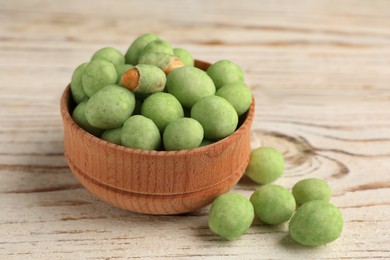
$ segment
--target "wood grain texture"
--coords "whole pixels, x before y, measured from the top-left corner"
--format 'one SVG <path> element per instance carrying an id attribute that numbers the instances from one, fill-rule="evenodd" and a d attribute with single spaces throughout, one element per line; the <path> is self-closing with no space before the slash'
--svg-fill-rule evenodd
<path id="1" fill-rule="evenodd" d="M 0 259 L 127 259 L 138 258 L 187 259 L 208 258 L 263 259 L 390 259 L 390 223 L 390 2 L 385 0 L 253 1 L 141 1 L 81 1 L 8 0 L 0 2 L 0 192 Z M 285 173 L 276 183 L 290 188 L 299 180 L 310 177 L 324 178 L 335 191 L 331 202 L 341 209 L 346 224 L 341 238 L 326 246 L 308 248 L 297 245 L 288 237 L 287 224 L 271 227 L 258 222 L 238 241 L 225 242 L 207 229 L 207 207 L 192 213 L 176 216 L 151 216 L 133 213 L 110 206 L 89 194 L 72 175 L 63 156 L 63 132 L 59 109 L 59 99 L 76 66 L 89 59 L 94 51 L 104 46 L 113 46 L 124 52 L 136 35 L 149 31 L 158 33 L 174 45 L 186 48 L 197 58 L 209 61 L 231 59 L 242 66 L 256 99 L 256 110 L 251 140 L 253 148 L 260 144 L 275 147 L 284 153 L 287 164 Z M 244 177 L 233 189 L 249 197 L 257 186 Z"/>

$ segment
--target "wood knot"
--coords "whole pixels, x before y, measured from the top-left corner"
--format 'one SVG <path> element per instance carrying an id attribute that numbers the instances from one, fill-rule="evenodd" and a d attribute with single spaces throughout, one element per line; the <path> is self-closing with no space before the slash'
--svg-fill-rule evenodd
<path id="1" fill-rule="evenodd" d="M 321 149 L 318 149 L 311 145 L 308 140 L 301 136 L 292 136 L 277 132 L 271 131 L 258 130 L 251 133 L 255 136 L 251 140 L 261 140 L 261 145 L 275 148 L 276 149 L 283 154 L 286 164 L 285 176 L 292 177 L 303 177 L 307 178 L 312 177 L 326 178 L 331 177 L 336 178 L 340 178 L 349 173 L 349 169 L 344 163 L 321 152 Z"/>

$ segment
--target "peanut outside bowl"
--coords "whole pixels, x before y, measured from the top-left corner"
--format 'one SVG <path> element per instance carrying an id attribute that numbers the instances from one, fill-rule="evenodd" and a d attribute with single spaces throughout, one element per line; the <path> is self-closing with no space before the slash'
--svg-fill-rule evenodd
<path id="1" fill-rule="evenodd" d="M 92 135 L 82 129 L 73 121 L 71 114 L 75 105 L 71 97 L 70 89 L 68 85 L 62 96 L 60 106 L 64 129 L 64 153 L 71 170 L 84 187 L 103 201 L 121 208 L 136 212 L 150 214 L 176 214 L 194 211 L 211 203 L 215 197 L 226 192 L 236 184 L 243 174 L 248 163 L 250 155 L 250 129 L 254 115 L 254 98 L 248 112 L 241 118 L 238 129 L 231 135 L 215 143 L 195 149 L 178 151 L 148 151 L 124 147 L 107 142 Z M 195 66 L 205 71 L 211 64 L 197 60 Z"/>

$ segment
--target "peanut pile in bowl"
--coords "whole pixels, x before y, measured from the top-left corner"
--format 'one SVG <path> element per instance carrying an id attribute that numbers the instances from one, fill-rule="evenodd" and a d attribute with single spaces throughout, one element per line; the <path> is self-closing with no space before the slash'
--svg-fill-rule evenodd
<path id="1" fill-rule="evenodd" d="M 253 94 L 244 82 L 244 74 L 241 68 L 230 60 L 220 60 L 213 64 L 205 71 L 195 67 L 193 57 L 187 50 L 180 48 L 173 48 L 169 42 L 161 39 L 158 35 L 149 33 L 142 35 L 135 39 L 124 55 L 118 50 L 112 47 L 105 47 L 95 52 L 90 60 L 78 66 L 73 73 L 70 86 L 73 100 L 77 105 L 72 113 L 73 120 L 83 129 L 93 135 L 109 142 L 127 147 L 144 150 L 172 151 L 192 149 L 215 142 L 231 135 L 239 127 L 240 117 L 244 116 L 251 104 Z"/>

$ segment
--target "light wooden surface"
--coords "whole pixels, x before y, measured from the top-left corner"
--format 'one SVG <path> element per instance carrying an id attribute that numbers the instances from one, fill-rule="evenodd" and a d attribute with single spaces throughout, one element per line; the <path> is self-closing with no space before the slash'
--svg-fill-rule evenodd
<path id="1" fill-rule="evenodd" d="M 216 258 L 229 257 L 239 259 L 297 259 L 390 258 L 390 1 L 365 0 L 277 1 L 85 1 L 1 0 L 0 5 L 0 179 L 0 259 L 103 259 L 160 258 L 167 259 Z M 257 102 L 252 142 L 253 147 L 262 144 L 280 149 L 286 158 L 287 168 L 283 177 L 276 182 L 289 188 L 301 178 L 316 177 L 327 180 L 334 190 L 332 202 L 341 209 L 346 225 L 340 239 L 326 246 L 308 248 L 295 244 L 288 236 L 286 224 L 274 227 L 267 226 L 258 222 L 238 241 L 226 242 L 211 233 L 207 227 L 207 208 L 182 216 L 151 216 L 132 213 L 105 204 L 88 193 L 72 175 L 63 157 L 63 132 L 59 109 L 59 98 L 77 65 L 88 60 L 94 51 L 103 46 L 112 46 L 124 51 L 136 35 L 150 31 L 156 32 L 176 46 L 187 48 L 199 59 L 211 61 L 230 59 L 241 65 L 246 73 L 246 81 L 252 88 Z M 257 186 L 245 178 L 234 189 L 249 197 Z"/>

